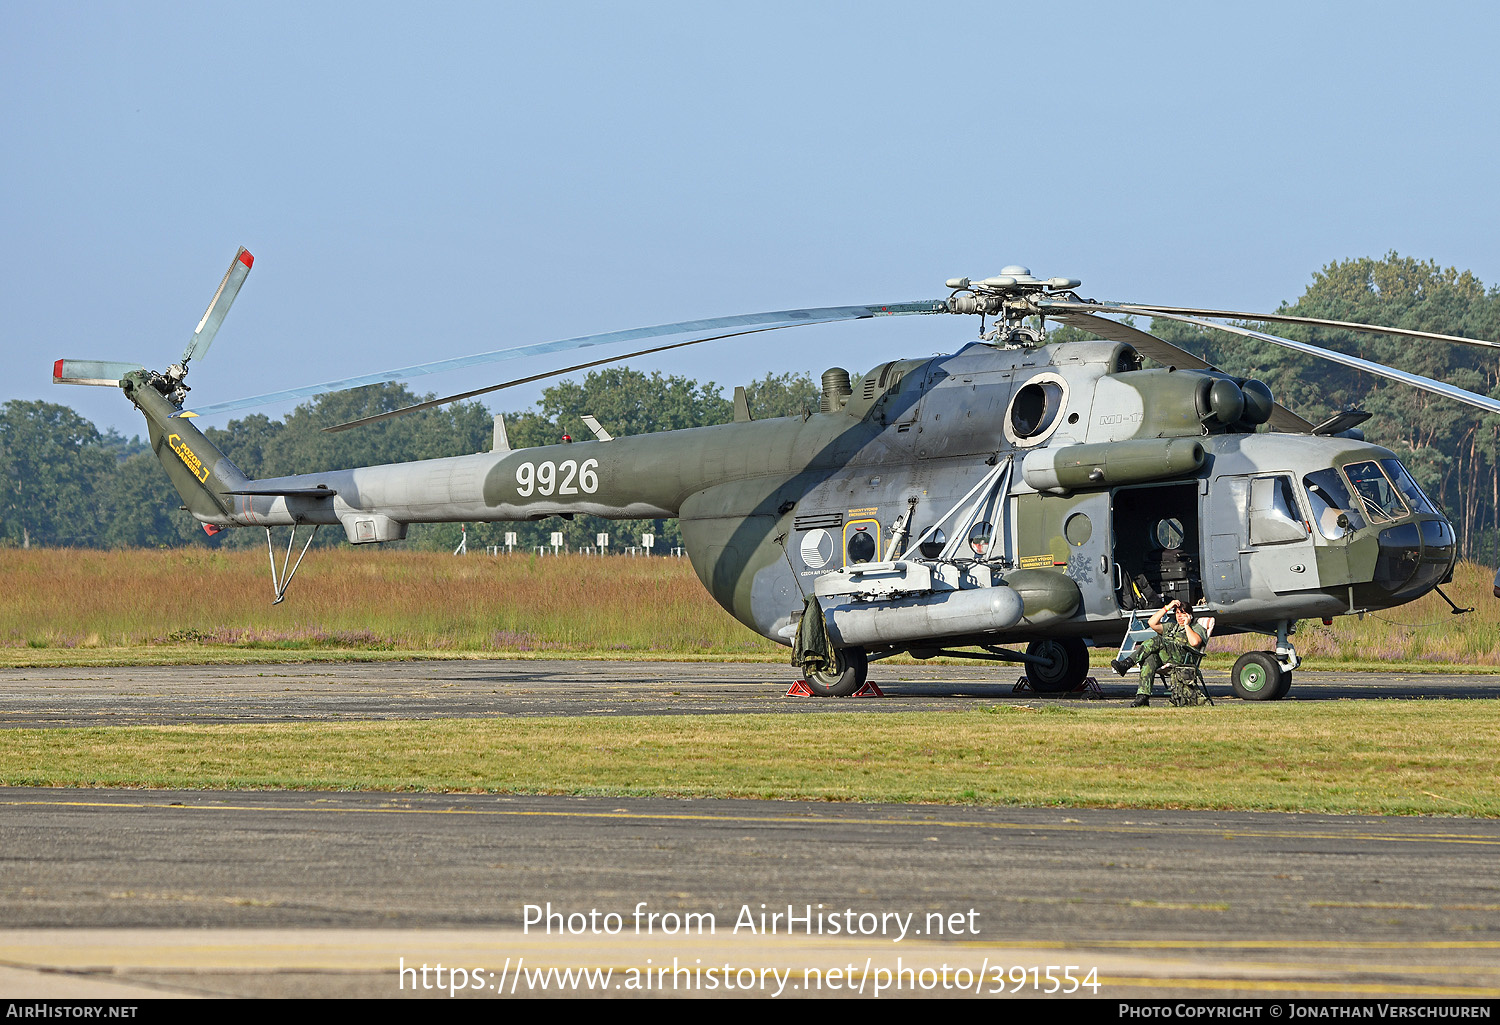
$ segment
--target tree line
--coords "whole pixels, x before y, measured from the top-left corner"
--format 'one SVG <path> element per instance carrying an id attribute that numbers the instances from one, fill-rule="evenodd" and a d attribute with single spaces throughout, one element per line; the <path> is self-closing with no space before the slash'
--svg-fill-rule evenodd
<path id="1" fill-rule="evenodd" d="M 1278 402 L 1316 424 L 1339 411 L 1358 408 L 1374 414 L 1361 428 L 1369 441 L 1392 449 L 1455 525 L 1462 555 L 1494 565 L 1500 560 L 1500 417 L 1428 392 L 1268 343 L 1231 336 L 1172 321 L 1153 321 L 1152 332 L 1238 374 L 1259 377 L 1270 386 Z M 1332 263 L 1316 274 L 1302 297 L 1276 312 L 1500 341 L 1500 287 L 1487 289 L 1473 274 L 1390 253 L 1381 260 L 1365 258 Z M 1326 328 L 1269 324 L 1259 329 L 1357 356 L 1492 397 L 1500 397 L 1500 350 Z"/>
<path id="2" fill-rule="evenodd" d="M 145 442 L 98 429 L 65 405 L 14 400 L 0 408 L 0 545 L 143 547 L 197 545 L 238 547 L 263 544 L 260 532 L 232 530 L 210 539 L 186 513 Z M 1378 377 L 1272 345 L 1159 319 L 1150 326 L 1154 333 L 1234 373 L 1263 379 L 1282 403 L 1315 423 L 1343 409 L 1364 408 L 1375 415 L 1363 427 L 1367 439 L 1395 450 L 1456 526 L 1464 555 L 1493 564 L 1500 554 L 1500 418 Z M 322 427 L 413 404 L 423 398 L 396 384 L 320 396 L 278 420 L 254 414 L 205 433 L 250 478 L 473 453 L 491 448 L 492 416 L 480 403 L 458 403 L 336 434 L 323 434 Z M 1486 287 L 1472 274 L 1393 254 L 1332 263 L 1316 273 L 1302 297 L 1277 312 L 1500 340 L 1500 289 Z M 577 415 L 589 411 L 618 436 L 728 422 L 733 404 L 715 384 L 612 367 L 548 387 L 534 409 L 505 413 L 511 445 L 520 448 L 591 436 Z M 1492 350 L 1318 328 L 1269 324 L 1265 329 L 1500 398 L 1500 354 Z M 544 544 L 559 530 L 570 548 L 593 544 L 596 533 L 609 533 L 615 549 L 639 543 L 641 533 L 655 533 L 659 552 L 680 544 L 676 521 L 609 521 L 580 516 L 576 519 L 468 525 L 470 547 L 499 544 L 513 530 L 522 549 Z M 751 410 L 758 419 L 816 410 L 819 389 L 808 374 L 769 375 L 746 388 Z M 459 541 L 458 524 L 412 525 L 406 546 L 451 550 Z M 318 543 L 342 543 L 342 530 L 321 531 Z M 1051 336 L 1058 339 L 1078 334 L 1065 327 Z"/>

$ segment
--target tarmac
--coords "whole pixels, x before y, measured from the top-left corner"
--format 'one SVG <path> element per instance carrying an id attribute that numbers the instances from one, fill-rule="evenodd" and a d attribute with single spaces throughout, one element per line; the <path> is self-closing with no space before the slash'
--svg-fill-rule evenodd
<path id="1" fill-rule="evenodd" d="M 0 998 L 128 1000 L 204 996 L 489 998 L 514 996 L 1011 997 L 1450 1000 L 1488 1002 L 1500 997 L 1500 820 L 1168 811 L 992 808 L 644 798 L 304 792 L 223 792 L 0 788 Z M 506 716 L 942 710 L 980 701 L 1127 701 L 1134 687 L 1111 678 L 1094 697 L 1046 698 L 1014 693 L 1014 668 L 877 665 L 885 699 L 785 699 L 789 668 L 771 664 L 464 662 L 0 671 L 0 725 L 11 727 Z M 1298 673 L 1292 700 L 1374 697 L 1415 702 L 1500 696 L 1500 677 Z"/>
<path id="2" fill-rule="evenodd" d="M 884 699 L 789 699 L 784 694 L 796 675 L 790 664 L 772 663 L 666 662 L 547 660 L 457 660 L 329 664 L 0 669 L 0 727 L 23 727 L 326 721 L 588 715 L 814 714 L 855 710 L 871 713 L 953 710 L 983 703 L 1113 703 L 1133 698 L 1136 679 L 1121 680 L 1105 668 L 1097 672 L 1097 687 L 1075 696 L 1044 696 L 1017 689 L 1020 669 L 1009 665 L 873 665 L 870 677 L 884 692 Z M 1500 698 L 1500 675 L 1298 672 L 1287 700 Z M 1215 700 L 1233 701 L 1226 672 L 1209 670 L 1204 675 Z"/>

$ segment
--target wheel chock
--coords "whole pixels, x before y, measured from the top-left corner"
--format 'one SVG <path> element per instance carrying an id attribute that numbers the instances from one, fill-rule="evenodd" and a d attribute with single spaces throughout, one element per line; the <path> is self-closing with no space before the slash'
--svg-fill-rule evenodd
<path id="1" fill-rule="evenodd" d="M 1089 675 L 1077 686 L 1066 693 L 1073 694 L 1086 694 L 1103 698 L 1103 693 L 1096 678 Z M 1035 693 L 1027 676 L 1021 675 L 1013 687 L 1013 693 Z"/>
<path id="2" fill-rule="evenodd" d="M 804 680 L 796 680 L 789 688 L 784 696 L 791 697 L 802 697 L 815 696 Z M 874 683 L 868 680 L 863 686 L 849 697 L 884 697 L 883 691 Z"/>

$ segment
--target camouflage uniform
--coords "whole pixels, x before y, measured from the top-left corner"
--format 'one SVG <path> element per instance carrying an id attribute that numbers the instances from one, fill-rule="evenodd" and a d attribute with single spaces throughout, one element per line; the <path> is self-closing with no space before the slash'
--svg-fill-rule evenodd
<path id="1" fill-rule="evenodd" d="M 1204 642 L 1196 647 L 1188 642 L 1185 629 L 1173 617 L 1164 621 L 1162 633 L 1146 640 L 1126 660 L 1139 663 L 1141 670 L 1138 695 L 1150 695 L 1155 675 L 1165 663 L 1181 663 L 1195 653 L 1201 652 L 1206 645 L 1205 628 L 1195 616 L 1191 618 L 1188 625 Z"/>

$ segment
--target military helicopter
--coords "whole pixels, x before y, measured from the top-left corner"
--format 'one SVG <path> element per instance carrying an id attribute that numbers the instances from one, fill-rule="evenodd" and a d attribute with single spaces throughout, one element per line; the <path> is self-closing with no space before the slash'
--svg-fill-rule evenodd
<path id="1" fill-rule="evenodd" d="M 1342 411 L 1315 425 L 1276 403 L 1265 383 L 1229 374 L 1117 317 L 1132 315 L 1175 320 L 1275 343 L 1500 413 L 1497 399 L 1224 320 L 1310 324 L 1495 348 L 1497 342 L 1312 318 L 1093 300 L 1080 297 L 1076 278 L 1036 278 L 1022 265 L 985 279 L 951 278 L 946 297 L 926 301 L 802 309 L 683 322 L 521 346 L 212 405 L 187 407 L 187 370 L 208 348 L 254 262 L 242 247 L 178 363 L 159 373 L 133 363 L 57 360 L 55 382 L 118 386 L 146 417 L 152 447 L 192 515 L 212 534 L 229 527 L 265 528 L 275 600 L 280 602 L 312 539 L 290 565 L 298 526 L 338 525 L 356 546 L 401 539 L 412 522 L 513 521 L 586 514 L 615 518 L 678 518 L 691 564 L 714 599 L 755 633 L 791 646 L 807 608 L 818 610 L 837 657 L 806 677 L 816 695 L 848 695 L 864 685 L 869 663 L 901 652 L 1021 662 L 1035 691 L 1057 693 L 1075 689 L 1089 673 L 1089 647 L 1116 647 L 1136 613 L 1174 597 L 1217 619 L 1217 633 L 1260 632 L 1275 642 L 1238 660 L 1230 681 L 1242 699 L 1281 699 L 1300 661 L 1292 638 L 1296 623 L 1400 606 L 1452 579 L 1456 532 L 1390 450 L 1363 441 L 1361 411 Z M 560 373 L 718 338 L 849 320 L 912 315 L 977 315 L 980 336 L 947 356 L 887 361 L 869 370 L 856 390 L 843 367 L 823 373 L 820 410 L 800 417 L 752 420 L 743 388 L 736 390 L 733 423 L 617 439 L 590 417 L 595 439 L 512 451 L 498 416 L 492 452 L 259 480 L 248 480 L 191 422 L 195 416 L 533 355 L 673 336 L 693 338 L 564 368 Z M 1098 340 L 1051 342 L 1048 321 L 1079 328 Z M 422 403 L 371 420 L 483 394 L 500 384 Z M 279 570 L 270 529 L 292 527 Z"/>

